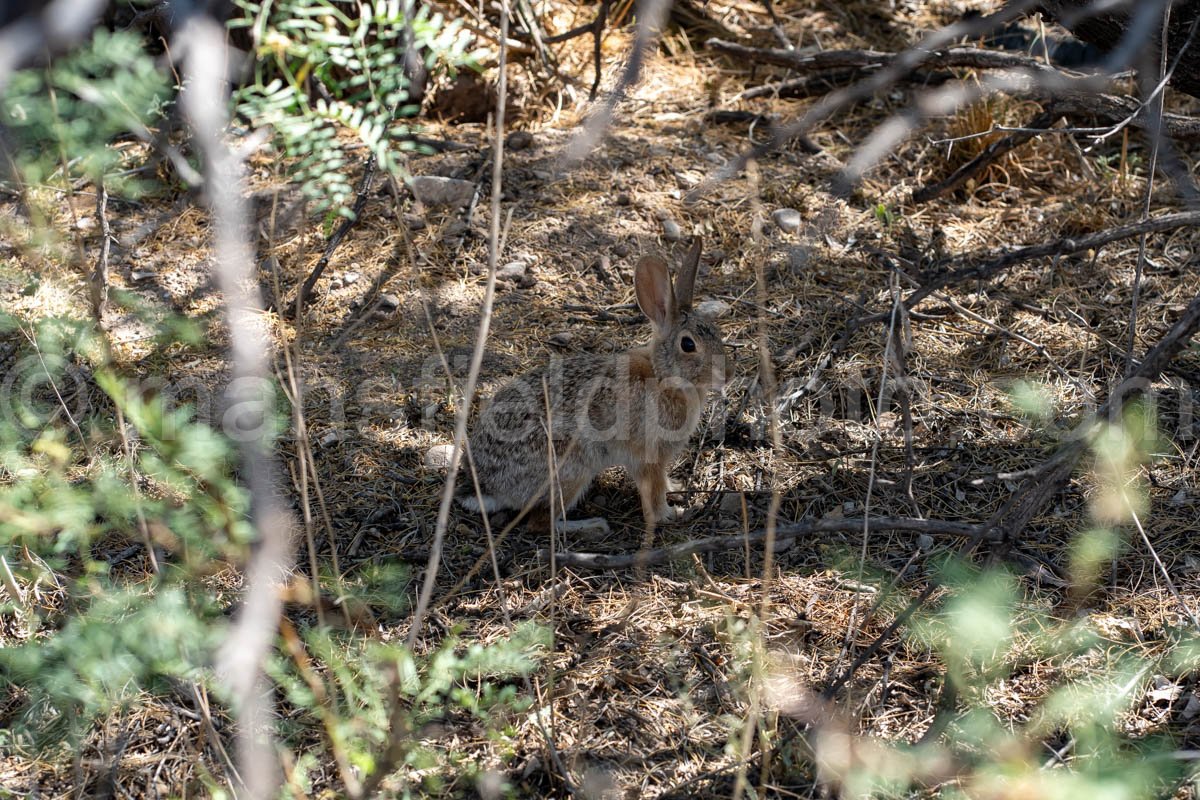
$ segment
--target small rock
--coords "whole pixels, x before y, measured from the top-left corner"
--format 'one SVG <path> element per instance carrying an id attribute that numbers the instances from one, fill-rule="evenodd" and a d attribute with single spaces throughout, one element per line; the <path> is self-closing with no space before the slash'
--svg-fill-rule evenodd
<path id="1" fill-rule="evenodd" d="M 720 317 L 730 310 L 731 305 L 721 300 L 708 300 L 697 304 L 694 309 L 699 314 L 713 318 Z"/>
<path id="2" fill-rule="evenodd" d="M 518 281 L 527 275 L 527 265 L 521 261 L 513 261 L 503 266 L 497 270 L 496 276 L 498 280 L 509 281 Z"/>
<path id="3" fill-rule="evenodd" d="M 794 233 L 799 229 L 802 221 L 800 213 L 798 210 L 790 208 L 781 208 L 774 211 L 771 216 L 772 220 L 779 229 L 788 233 Z"/>
<path id="4" fill-rule="evenodd" d="M 533 275 L 526 273 L 517 278 L 516 285 L 520 288 L 532 288 L 540 284 L 542 287 L 543 292 L 548 285 L 543 282 L 537 280 Z"/>
<path id="5" fill-rule="evenodd" d="M 390 293 L 380 295 L 379 300 L 379 305 L 382 310 L 393 311 L 400 307 L 400 300 L 398 296 Z"/>
<path id="6" fill-rule="evenodd" d="M 431 447 L 427 452 L 424 458 L 424 467 L 431 469 L 444 470 L 448 468 L 454 451 L 454 444 L 442 444 Z"/>
<path id="7" fill-rule="evenodd" d="M 629 245 L 623 242 L 619 242 L 613 246 L 613 254 L 618 257 L 621 258 L 627 257 L 631 251 Z"/>
<path id="8" fill-rule="evenodd" d="M 731 515 L 740 515 L 742 510 L 742 496 L 740 492 L 727 492 L 722 497 L 720 503 L 720 509 L 723 513 Z"/>
<path id="9" fill-rule="evenodd" d="M 932 536 L 928 534 L 923 533 L 918 535 L 917 539 L 918 547 L 922 552 L 928 552 L 932 550 L 934 544 L 934 540 Z"/>
<path id="10" fill-rule="evenodd" d="M 96 220 L 92 217 L 79 217 L 76 222 L 76 229 L 82 231 L 87 231 L 93 229 L 96 225 Z"/>
<path id="11" fill-rule="evenodd" d="M 408 228 L 413 231 L 418 231 L 424 229 L 427 224 L 423 217 L 415 214 L 407 213 L 404 216 L 404 221 Z"/>
<path id="12" fill-rule="evenodd" d="M 682 231 L 678 223 L 672 219 L 668 218 L 662 221 L 663 236 L 666 240 L 674 242 L 682 240 Z"/>
<path id="13" fill-rule="evenodd" d="M 423 204 L 432 206 L 465 207 L 470 203 L 474 195 L 476 187 L 473 182 L 436 176 L 421 175 L 412 177 L 412 190 L 416 198 Z"/>
<path id="14" fill-rule="evenodd" d="M 616 198 L 616 204 L 620 206 L 628 206 L 632 204 L 632 200 L 629 194 L 625 193 L 619 193 Z"/>
<path id="15" fill-rule="evenodd" d="M 353 271 L 348 271 L 343 274 L 341 278 L 343 285 L 350 285 L 357 282 L 361 279 L 361 274 Z"/>
<path id="16" fill-rule="evenodd" d="M 343 431 L 334 429 L 329 431 L 320 438 L 319 443 L 322 446 L 327 446 L 341 441 L 346 437 Z"/>
<path id="17" fill-rule="evenodd" d="M 132 281 L 136 283 L 145 281 L 153 278 L 157 275 L 154 271 L 140 270 L 134 270 L 131 274 Z"/>
<path id="18" fill-rule="evenodd" d="M 573 334 L 570 332 L 556 332 L 549 337 L 547 341 L 553 346 L 560 347 L 565 347 L 569 345 L 573 338 Z"/>
<path id="19" fill-rule="evenodd" d="M 344 284 L 343 282 L 343 278 L 335 276 L 330 279 L 329 284 L 329 288 L 332 290 L 337 290 L 342 288 Z"/>
<path id="20" fill-rule="evenodd" d="M 528 131 L 518 130 L 508 134 L 505 141 L 506 149 L 513 151 L 518 151 L 527 149 L 534 144 L 534 139 L 533 134 Z"/>

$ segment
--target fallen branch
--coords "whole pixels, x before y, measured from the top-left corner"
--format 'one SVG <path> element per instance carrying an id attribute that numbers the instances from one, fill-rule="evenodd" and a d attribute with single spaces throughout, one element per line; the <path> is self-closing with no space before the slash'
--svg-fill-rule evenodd
<path id="1" fill-rule="evenodd" d="M 833 50 L 806 53 L 794 50 L 751 47 L 734 42 L 714 38 L 707 40 L 706 45 L 716 51 L 761 63 L 784 67 L 791 70 L 814 73 L 826 70 L 854 68 L 861 69 L 877 69 L 899 63 L 904 54 L 859 49 Z M 954 47 L 924 52 L 919 64 L 924 68 L 1020 69 L 1041 73 L 1060 75 L 1060 70 L 1032 57 L 1017 53 L 969 47 Z"/>
<path id="2" fill-rule="evenodd" d="M 1114 242 L 1147 233 L 1159 232 L 1176 228 L 1200 225 L 1200 211 L 1190 211 L 1164 215 L 1146 220 L 1129 223 L 1079 237 L 1066 237 L 1005 252 L 956 256 L 942 261 L 937 267 L 950 267 L 951 271 L 935 277 L 908 295 L 904 303 L 909 310 L 932 294 L 946 287 L 967 281 L 988 279 L 1017 264 L 1038 258 L 1061 256 L 1098 249 Z M 886 313 L 874 315 L 866 321 L 881 321 L 886 318 Z M 972 266 L 958 266 L 975 262 Z"/>
<path id="3" fill-rule="evenodd" d="M 980 173 L 996 160 L 1049 129 L 1062 114 L 1055 105 L 1033 118 L 1023 129 L 993 142 L 974 158 L 960 167 L 945 179 L 925 186 L 913 192 L 911 198 L 914 203 L 923 203 L 941 196 L 955 190 Z"/>
<path id="4" fill-rule="evenodd" d="M 285 315 L 290 317 L 299 315 L 307 305 L 313 289 L 327 267 L 334 252 L 350 230 L 360 219 L 365 206 L 371 183 L 376 167 L 376 160 L 373 154 L 368 159 L 359 185 L 352 216 L 343 219 L 328 241 L 323 254 L 298 291 L 294 304 L 289 304 L 284 311 Z"/>
<path id="5" fill-rule="evenodd" d="M 596 569 L 623 569 L 671 562 L 693 554 L 734 550 L 763 542 L 769 534 L 765 529 L 745 535 L 722 535 L 687 541 L 666 547 L 620 554 L 586 553 L 557 551 L 554 556 L 559 566 Z M 906 530 L 924 533 L 965 537 L 986 541 L 999 539 L 999 531 L 993 531 L 987 525 L 900 517 L 859 518 L 830 518 L 777 526 L 774 532 L 774 540 L 777 547 L 812 534 L 834 532 L 861 532 L 866 524 L 872 530 Z M 542 549 L 538 551 L 538 559 L 548 564 L 550 556 L 549 549 Z"/>

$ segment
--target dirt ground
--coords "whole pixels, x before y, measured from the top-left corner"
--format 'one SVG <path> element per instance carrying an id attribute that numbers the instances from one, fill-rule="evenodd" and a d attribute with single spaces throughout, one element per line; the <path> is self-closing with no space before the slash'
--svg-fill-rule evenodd
<path id="1" fill-rule="evenodd" d="M 579 165 L 565 165 L 562 155 L 588 108 L 590 37 L 557 47 L 560 72 L 578 80 L 565 94 L 535 58 L 522 58 L 510 70 L 516 113 L 507 126 L 531 137 L 510 141 L 503 172 L 505 247 L 499 265 L 515 265 L 498 287 L 480 394 L 551 354 L 616 351 L 644 340 L 650 330 L 634 304 L 631 269 L 643 252 L 680 259 L 691 234 L 706 240 L 696 300 L 719 301 L 734 372 L 672 476 L 685 485 L 688 515 L 658 531 L 656 545 L 763 529 L 776 497 L 778 524 L 870 514 L 983 522 L 1021 487 L 1020 472 L 1043 463 L 1070 424 L 1103 398 L 1124 372 L 1138 242 L 1134 237 L 1094 252 L 1037 260 L 935 293 L 902 324 L 904 381 L 899 380 L 885 321 L 861 326 L 839 346 L 847 321 L 892 309 L 894 297 L 914 289 L 930 256 L 988 252 L 1098 231 L 1137 217 L 1146 187 L 1146 147 L 1136 131 L 1096 144 L 1060 133 L 1039 137 L 1004 157 L 968 188 L 921 205 L 911 191 L 948 174 L 998 135 L 947 141 L 999 125 L 1019 126 L 1039 110 L 1034 102 L 997 96 L 920 128 L 845 197 L 830 193 L 830 180 L 868 134 L 924 89 L 904 83 L 818 127 L 810 137 L 822 153 L 791 145 L 688 203 L 686 196 L 763 133 L 747 120 L 718 121 L 709 112 L 734 109 L 793 119 L 812 99 L 739 98 L 740 91 L 788 76 L 785 70 L 736 62 L 702 48 L 707 32 L 674 27 L 619 110 L 602 145 Z M 452 631 L 466 641 L 495 642 L 525 620 L 550 627 L 554 642 L 532 679 L 541 712 L 513 718 L 503 743 L 460 714 L 427 731 L 429 746 L 503 775 L 518 797 L 564 793 L 539 722 L 545 721 L 560 760 L 592 797 L 728 797 L 746 758 L 760 796 L 817 796 L 813 767 L 755 761 L 763 742 L 787 735 L 798 699 L 824 688 L 879 636 L 963 539 L 901 531 L 831 532 L 799 537 L 776 551 L 766 582 L 762 547 L 731 547 L 637 570 L 549 569 L 537 553 L 551 544 L 517 527 L 496 546 L 502 581 L 494 580 L 482 520 L 457 508 L 452 515 L 430 618 L 417 647 L 430 652 Z M 459 380 L 466 374 L 486 279 L 491 151 L 485 124 L 431 124 L 425 134 L 463 147 L 410 160 L 412 171 L 478 182 L 480 201 L 469 209 L 418 208 L 379 179 L 359 222 L 336 252 L 302 324 L 271 315 L 279 346 L 292 346 L 305 389 L 304 410 L 330 524 L 313 523 L 323 568 L 333 547 L 345 574 L 381 561 L 408 564 L 419 579 L 428 555 L 444 477 L 424 461 L 428 449 L 451 438 L 457 401 L 441 369 L 440 349 Z M 1068 609 L 1069 542 L 1094 525 L 1100 482 L 1089 458 L 1004 555 L 1032 612 L 1088 616 L 1120 652 L 1150 653 L 1200 605 L 1195 385 L 1200 358 L 1187 352 L 1154 388 L 1162 446 L 1136 477 L 1148 491 L 1140 522 L 1174 585 L 1169 589 L 1135 525 L 1121 527 L 1128 543 L 1097 594 Z M 220 340 L 217 294 L 207 276 L 207 219 L 196 207 L 164 205 L 114 211 L 115 279 L 157 305 L 201 320 Z M 894 742 L 918 742 L 936 715 L 943 665 L 931 649 L 903 634 L 887 637 L 834 698 L 849 731 Z M 799 46 L 897 48 L 985 3 L 900 4 L 893 14 L 860 3 L 777 2 L 786 34 Z M 200 771 L 221 772 L 198 722 L 151 703 L 130 729 L 119 768 L 129 792 L 183 795 Z M 257 219 L 278 270 L 263 270 L 267 294 L 285 299 L 319 259 L 326 232 L 304 214 L 285 219 L 296 194 L 281 187 L 277 161 L 264 152 L 252 160 Z M 1200 233 L 1187 228 L 1149 236 L 1133 352 L 1144 354 L 1199 291 Z M 636 491 L 624 473 L 612 469 L 585 496 L 577 515 L 607 517 L 611 533 L 556 542 L 561 551 L 632 554 L 642 541 Z M 1150 678 L 1124 725 L 1132 739 L 1168 732 L 1182 751 L 1200 746 L 1191 680 L 1171 679 L 1169 698 Z M 219 346 L 173 363 L 155 363 L 139 326 L 110 320 L 117 355 L 133 373 L 216 387 L 227 369 Z M 1003 725 L 1020 727 L 1065 671 L 1034 661 L 988 698 Z M 712 0 L 707 13 L 748 44 L 776 46 L 760 4 Z M 7 785 L 39 785 L 44 797 L 68 796 L 72 763 L 6 761 L 0 767 Z M 9 295 L 5 304 L 82 312 L 87 295 L 76 275 L 59 274 L 33 297 Z M 1041 385 L 1058 426 L 1029 419 L 1011 399 L 1020 381 Z M 613 83 L 633 38 L 629 26 L 604 39 L 604 86 Z M 441 777 L 444 797 L 477 793 L 449 759 L 426 769 Z M 310 775 L 316 797 L 341 794 L 334 766 L 322 762 Z M 380 614 L 377 635 L 388 642 L 408 636 L 408 616 Z M 773 366 L 780 442 L 772 442 L 763 357 Z M 1184 207 L 1168 181 L 1159 179 L 1152 200 L 1156 215 Z M 85 770 L 100 764 L 109 732 L 99 730 L 82 757 Z M 786 232 L 771 219 L 777 209 L 797 209 L 800 228 Z M 911 449 L 907 447 L 899 383 L 911 390 Z M 746 689 L 755 658 L 770 680 L 763 694 Z M 550 21 L 557 31 L 591 18 L 586 8 Z M 1196 101 L 1170 92 L 1169 109 L 1195 113 Z M 764 738 L 742 739 L 753 714 Z M 297 440 L 286 435 L 281 455 L 294 460 Z M 1195 145 L 1180 144 L 1182 159 L 1194 167 Z"/>

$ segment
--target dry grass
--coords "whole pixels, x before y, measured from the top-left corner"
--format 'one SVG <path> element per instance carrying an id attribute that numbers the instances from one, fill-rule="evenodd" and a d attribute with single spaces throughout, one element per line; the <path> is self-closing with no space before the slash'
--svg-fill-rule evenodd
<path id="1" fill-rule="evenodd" d="M 980 136 L 948 147 L 931 142 L 1024 122 L 1036 109 L 1002 98 L 975 105 L 911 138 L 845 200 L 825 192 L 832 170 L 873 127 L 912 98 L 907 88 L 852 110 L 813 134 L 824 155 L 785 150 L 758 164 L 763 208 L 799 208 L 805 223 L 794 236 L 768 225 L 761 246 L 751 240 L 750 181 L 733 179 L 690 208 L 681 196 L 747 144 L 743 127 L 705 125 L 703 113 L 770 75 L 709 57 L 685 34 L 675 30 L 618 116 L 607 142 L 576 169 L 564 170 L 558 157 L 581 114 L 591 67 L 587 36 L 559 49 L 561 71 L 585 84 L 561 102 L 534 60 L 513 68 L 524 114 L 515 124 L 534 133 L 534 146 L 508 155 L 505 207 L 514 213 L 503 262 L 529 262 L 528 285 L 502 285 L 484 372 L 485 393 L 518 370 L 553 353 L 623 349 L 647 335 L 632 304 L 631 267 L 643 251 L 683 249 L 661 240 L 663 216 L 707 240 L 697 299 L 721 299 L 733 307 L 723 322 L 737 375 L 674 475 L 692 491 L 696 514 L 659 532 L 663 542 L 761 527 L 772 489 L 781 492 L 780 521 L 862 514 L 873 442 L 879 437 L 872 512 L 982 521 L 1011 494 L 1013 483 L 992 477 L 1041 463 L 1055 435 L 1022 419 L 1007 398 L 1014 380 L 1042 382 L 1058 416 L 1070 418 L 1121 375 L 1136 249 L 1131 240 L 1094 255 L 1015 267 L 996 280 L 946 291 L 955 303 L 1042 346 L 1040 351 L 931 299 L 913 319 L 908 368 L 915 392 L 911 498 L 898 411 L 876 407 L 885 343 L 881 328 L 864 328 L 828 372 L 822 389 L 784 414 L 782 452 L 772 453 L 756 383 L 758 326 L 764 326 L 783 393 L 807 379 L 850 317 L 888 307 L 891 270 L 875 249 L 916 259 L 937 246 L 950 253 L 1009 247 L 1106 227 L 1137 209 L 1146 176 L 1140 165 L 1115 162 L 1119 140 L 1086 154 L 1065 136 L 1049 135 L 1008 155 L 959 195 L 916 208 L 905 199 L 914 187 L 943 176 L 990 141 Z M 459 586 L 485 551 L 480 520 L 456 511 L 448 535 L 433 617 L 417 646 L 432 651 L 451 626 L 485 644 L 506 634 L 501 595 L 513 620 L 548 624 L 555 639 L 535 677 L 557 747 L 573 773 L 611 796 L 729 797 L 757 647 L 782 685 L 767 727 L 786 730 L 787 700 L 802 687 L 819 688 L 877 635 L 958 543 L 880 532 L 867 541 L 866 572 L 895 593 L 864 621 L 877 592 L 857 581 L 859 535 L 835 535 L 777 553 L 764 617 L 760 554 L 734 550 L 653 570 L 651 574 L 548 572 L 533 556 L 545 543 L 518 529 L 501 544 L 502 588 L 483 570 Z M 434 337 L 461 379 L 474 334 L 486 260 L 487 204 L 472 216 L 429 210 L 421 229 L 406 233 L 403 212 L 382 192 L 339 250 L 301 327 L 272 319 L 279 344 L 296 342 L 307 391 L 305 413 L 334 530 L 316 530 L 321 553 L 336 545 L 346 574 L 378 561 L 423 563 L 443 478 L 421 466 L 425 449 L 450 437 L 455 406 L 437 366 Z M 179 706 L 154 698 L 90 737 L 74 767 L 68 754 L 0 757 L 0 784 L 65 798 L 78 778 L 110 764 L 113 741 L 125 737 L 115 779 L 129 794 L 192 794 L 224 768 L 201 719 L 181 716 Z M 116 352 L 131 373 L 217 386 L 225 374 L 206 264 L 207 220 L 196 208 L 175 213 L 165 204 L 114 213 L 118 236 L 165 212 L 169 220 L 120 254 L 116 272 L 128 284 L 131 268 L 156 268 L 152 285 L 129 285 L 147 302 L 200 320 L 215 335 L 212 349 L 177 359 L 118 324 Z M 1167 445 L 1147 469 L 1149 534 L 1186 603 L 1200 603 L 1197 472 L 1191 377 L 1200 366 L 1189 353 L 1175 375 L 1158 383 Z M 940 663 L 930 651 L 900 638 L 860 669 L 839 700 L 854 730 L 896 741 L 917 741 L 934 717 Z M 1127 550 L 1083 614 L 1115 651 L 1154 654 L 1182 619 L 1134 530 Z M 1086 526 L 1096 478 L 1085 468 L 1023 534 L 1012 561 L 1029 600 L 1052 617 L 1064 606 L 1067 543 Z M 892 49 L 961 12 L 956 3 L 904 4 L 890 22 L 858 11 L 878 4 L 799 4 L 784 10 L 785 28 L 800 43 Z M 523 797 L 557 793 L 543 739 L 530 716 L 511 719 L 512 737 L 498 743 L 467 720 L 449 718 L 426 740 L 431 749 L 501 771 Z M 1200 234 L 1184 230 L 1152 238 L 1137 334 L 1139 352 L 1152 345 L 1200 286 L 1193 267 Z M 641 539 L 633 487 L 612 471 L 588 494 L 579 512 L 609 517 L 611 536 L 561 544 L 582 551 L 629 551 Z M 1019 726 L 1065 673 L 1085 674 L 1100 663 L 1033 664 L 988 692 L 986 703 L 1005 724 Z M 23 316 L 83 311 L 86 294 L 77 275 L 58 268 L 29 295 L 7 287 L 5 307 Z M 1169 730 L 1183 748 L 1198 744 L 1193 718 L 1178 713 L 1194 695 L 1184 682 L 1168 708 L 1150 698 L 1133 706 L 1126 723 L 1131 737 Z M 298 285 L 323 250 L 319 225 L 280 228 L 274 249 L 283 286 Z M 473 149 L 412 160 L 415 172 L 474 177 L 486 155 L 481 125 L 436 131 Z M 713 1 L 708 8 L 725 26 L 772 44 L 757 4 Z M 385 275 L 382 291 L 400 299 L 395 313 L 368 312 L 367 287 Z M 626 53 L 628 37 L 612 31 L 605 43 L 606 86 Z M 745 108 L 792 118 L 807 101 L 762 100 Z M 449 794 L 472 794 L 448 760 L 437 767 Z M 256 190 L 280 185 L 266 155 L 254 162 Z M 767 308 L 755 301 L 754 263 L 763 263 L 770 283 Z M 313 774 L 314 793 L 338 791 L 334 771 L 327 765 Z M 390 641 L 407 635 L 405 620 L 382 617 L 378 635 Z M 812 775 L 780 771 L 795 792 L 810 792 Z M 560 6 L 554 31 L 582 23 Z M 1161 188 L 1157 210 L 1178 203 Z M 888 206 L 895 221 L 881 222 L 876 204 Z M 73 231 L 60 207 L 55 227 Z M 232 592 L 237 577 L 214 577 Z M 16 219 L 7 198 L 0 215 Z"/>

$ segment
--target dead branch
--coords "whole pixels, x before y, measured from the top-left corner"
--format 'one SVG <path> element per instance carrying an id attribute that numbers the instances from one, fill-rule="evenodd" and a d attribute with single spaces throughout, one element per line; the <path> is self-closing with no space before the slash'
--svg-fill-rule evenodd
<path id="1" fill-rule="evenodd" d="M 668 563 L 694 554 L 735 550 L 764 542 L 769 532 L 764 529 L 745 535 L 721 535 L 692 540 L 661 548 L 621 554 L 588 553 L 556 551 L 555 556 L 558 565 L 592 569 L 624 569 L 638 566 Z M 830 518 L 777 526 L 774 532 L 775 547 L 788 544 L 797 539 L 820 533 L 837 532 L 861 532 L 866 524 L 872 530 L 905 530 L 924 533 L 964 537 L 975 537 L 983 541 L 999 539 L 999 531 L 992 531 L 984 525 L 912 518 L 892 517 L 858 518 Z M 542 549 L 538 551 L 538 559 L 548 564 L 550 554 L 548 549 Z"/>
<path id="2" fill-rule="evenodd" d="M 896 55 L 889 63 L 856 84 L 836 90 L 818 100 L 800 117 L 789 124 L 776 128 L 768 141 L 758 144 L 742 153 L 688 194 L 688 201 L 692 203 L 713 186 L 741 173 L 749 163 L 779 149 L 796 137 L 807 133 L 814 127 L 839 112 L 874 96 L 879 92 L 893 85 L 921 66 L 939 50 L 962 37 L 983 35 L 1019 17 L 1035 4 L 1035 0 L 1018 0 L 1004 5 L 997 13 L 972 19 L 965 19 L 931 33 L 919 44 Z"/>
<path id="3" fill-rule="evenodd" d="M 941 181 L 927 185 L 913 192 L 911 200 L 915 203 L 924 203 L 955 190 L 980 173 L 1002 156 L 1049 129 L 1062 114 L 1056 106 L 1037 114 L 1023 129 L 991 143 L 982 152 Z"/>
<path id="4" fill-rule="evenodd" d="M 226 393 L 231 410 L 236 410 L 243 471 L 251 496 L 251 522 L 258 538 L 246 568 L 244 601 L 217 657 L 217 669 L 234 697 L 238 718 L 239 765 L 249 798 L 273 797 L 278 780 L 276 755 L 270 741 L 270 692 L 264 690 L 263 663 L 274 641 L 282 605 L 277 586 L 292 564 L 292 519 L 280 499 L 269 440 L 270 378 L 268 351 L 269 336 L 262 323 L 262 302 L 257 286 L 243 191 L 242 166 L 238 156 L 221 140 L 228 121 L 229 99 L 225 71 L 229 59 L 223 26 L 211 17 L 194 14 L 183 23 L 175 38 L 183 52 L 187 82 L 181 98 L 205 166 L 207 194 L 213 220 L 216 279 L 223 296 L 230 341 L 231 379 Z"/>
<path id="5" fill-rule="evenodd" d="M 749 47 L 738 43 L 712 38 L 705 44 L 716 51 L 761 63 L 784 67 L 796 71 L 813 73 L 850 68 L 863 69 L 877 69 L 899 63 L 906 53 L 891 53 L 861 49 L 833 50 L 806 53 L 794 50 Z M 924 55 L 919 64 L 924 68 L 1024 69 L 1037 73 L 1060 74 L 1060 70 L 1025 54 L 968 47 L 952 47 L 943 50 L 919 51 Z"/>
<path id="6" fill-rule="evenodd" d="M 1038 258 L 1055 257 L 1098 249 L 1114 242 L 1146 233 L 1159 232 L 1176 228 L 1200 225 L 1200 211 L 1189 211 L 1164 215 L 1146 220 L 1129 223 L 1079 237 L 1066 237 L 1009 251 L 951 257 L 936 266 L 941 269 L 950 268 L 948 272 L 934 278 L 908 295 L 904 303 L 910 310 L 927 297 L 943 288 L 967 281 L 988 279 L 1017 264 Z M 877 313 L 868 321 L 882 321 L 886 316 Z"/>
<path id="7" fill-rule="evenodd" d="M 587 119 L 568 147 L 566 157 L 567 163 L 575 163 L 581 160 L 594 149 L 608 129 L 617 105 L 623 100 L 628 89 L 640 79 L 646 56 L 662 29 L 672 4 L 669 0 L 639 0 L 635 39 L 628 59 L 615 87 L 605 100 Z"/>
<path id="8" fill-rule="evenodd" d="M 360 181 L 351 217 L 343 219 L 328 241 L 323 254 L 298 291 L 294 304 L 290 304 L 285 313 L 289 316 L 298 316 L 306 306 L 315 285 L 327 267 L 333 254 L 351 228 L 358 222 L 364 209 L 376 167 L 376 160 L 373 154 L 366 162 L 363 175 Z"/>

